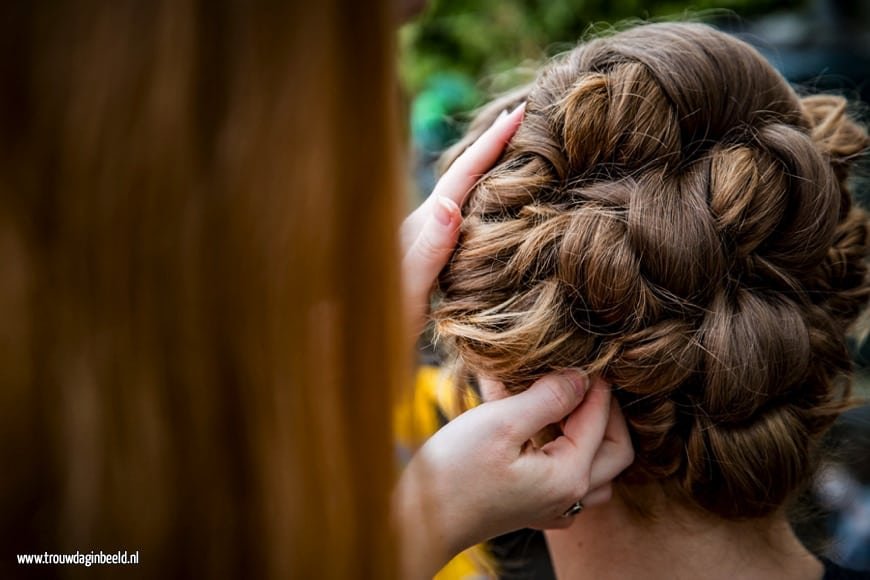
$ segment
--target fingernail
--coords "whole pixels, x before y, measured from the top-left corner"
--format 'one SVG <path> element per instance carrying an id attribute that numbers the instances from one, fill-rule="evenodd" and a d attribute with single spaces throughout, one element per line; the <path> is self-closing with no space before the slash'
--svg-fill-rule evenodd
<path id="1" fill-rule="evenodd" d="M 439 196 L 436 201 L 434 212 L 437 221 L 445 227 L 451 225 L 454 217 L 459 210 L 457 204 L 450 199 L 442 196 Z"/>
<path id="2" fill-rule="evenodd" d="M 499 122 L 503 119 L 508 116 L 508 110 L 506 109 L 500 112 L 495 121 L 495 122 Z"/>
<path id="3" fill-rule="evenodd" d="M 574 369 L 571 369 L 564 371 L 563 376 L 570 381 L 578 396 L 582 398 L 585 394 L 587 392 L 589 383 L 588 378 L 585 373 Z"/>
<path id="4" fill-rule="evenodd" d="M 518 105 L 513 111 L 511 111 L 510 115 L 513 116 L 519 112 L 520 110 L 525 111 L 526 105 L 526 101 L 524 101 Z"/>

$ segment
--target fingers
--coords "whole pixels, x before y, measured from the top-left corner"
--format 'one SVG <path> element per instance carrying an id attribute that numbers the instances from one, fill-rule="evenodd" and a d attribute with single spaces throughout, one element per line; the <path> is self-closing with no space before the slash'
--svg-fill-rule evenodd
<path id="1" fill-rule="evenodd" d="M 584 496 L 582 500 L 585 508 L 589 508 L 607 503 L 612 498 L 613 490 L 613 485 L 609 482 L 605 484 L 593 489 Z"/>
<path id="2" fill-rule="evenodd" d="M 574 410 L 583 398 L 588 388 L 588 379 L 582 372 L 575 370 L 567 370 L 561 373 L 548 375 L 537 381 L 527 390 L 516 395 L 488 403 L 492 407 L 492 412 L 510 418 L 515 443 L 523 443 L 549 424 L 558 422 Z"/>
<path id="3" fill-rule="evenodd" d="M 560 455 L 563 459 L 582 473 L 589 473 L 593 459 L 603 440 L 609 418 L 611 397 L 609 385 L 599 377 L 595 377 L 591 383 L 583 403 L 569 416 L 564 425 L 563 436 L 549 443 L 542 449 L 551 455 Z"/>
<path id="4" fill-rule="evenodd" d="M 420 327 L 428 307 L 429 295 L 434 281 L 453 251 L 457 241 L 461 220 L 459 207 L 449 198 L 438 198 L 432 211 L 426 220 L 418 236 L 405 255 L 402 264 L 402 277 L 404 285 L 407 315 L 416 330 Z"/>
<path id="5" fill-rule="evenodd" d="M 488 402 L 503 399 L 510 396 L 504 385 L 500 382 L 480 375 L 477 376 L 481 398 L 484 402 Z"/>
<path id="6" fill-rule="evenodd" d="M 613 494 L 612 480 L 632 463 L 634 454 L 629 433 L 623 415 L 608 386 L 602 379 L 596 377 L 582 405 L 570 416 L 565 426 L 565 435 L 542 448 L 551 455 L 563 455 L 554 459 L 571 466 L 571 482 L 586 508 L 607 503 Z M 588 459 L 591 448 L 594 455 L 590 465 Z M 566 445 L 562 440 L 573 440 L 574 445 Z M 597 439 L 599 445 L 597 449 L 592 449 Z M 561 445 L 555 454 L 553 448 Z M 565 459 L 567 455 L 574 459 Z"/>
<path id="7" fill-rule="evenodd" d="M 606 429 L 602 443 L 593 460 L 590 475 L 590 488 L 595 488 L 609 483 L 632 463 L 634 459 L 634 452 L 625 419 L 617 402 L 613 400 L 610 407 L 610 412 Z"/>
<path id="8" fill-rule="evenodd" d="M 511 112 L 499 117 L 466 151 L 461 154 L 440 179 L 434 190 L 433 195 L 447 197 L 461 207 L 467 195 L 482 175 L 491 168 L 503 151 L 505 146 L 516 131 L 523 118 L 525 107 L 524 103 Z"/>
<path id="9" fill-rule="evenodd" d="M 537 459 L 545 458 L 554 468 L 551 476 L 554 483 L 558 488 L 564 490 L 569 500 L 582 498 L 597 486 L 593 485 L 591 479 L 592 464 L 598 450 L 602 443 L 608 422 L 611 395 L 607 383 L 599 378 L 593 379 L 581 405 L 564 422 L 563 435 L 541 447 Z"/>
<path id="10" fill-rule="evenodd" d="M 406 317 L 409 322 L 412 336 L 417 334 L 422 326 L 428 307 L 429 294 L 436 277 L 447 262 L 457 242 L 461 220 L 460 208 L 467 195 L 482 174 L 492 167 L 522 120 L 525 106 L 521 105 L 511 113 L 500 116 L 452 165 L 439 181 L 429 198 L 405 220 L 401 228 L 400 236 L 404 252 L 402 271 L 405 294 Z"/>
<path id="11" fill-rule="evenodd" d="M 456 160 L 440 179 L 431 195 L 403 222 L 400 233 L 403 248 L 407 251 L 414 243 L 425 223 L 434 210 L 439 198 L 443 197 L 450 200 L 458 206 L 462 206 L 468 194 L 481 176 L 492 167 L 521 123 L 524 112 L 524 104 L 508 114 L 503 114 L 464 152 Z"/>

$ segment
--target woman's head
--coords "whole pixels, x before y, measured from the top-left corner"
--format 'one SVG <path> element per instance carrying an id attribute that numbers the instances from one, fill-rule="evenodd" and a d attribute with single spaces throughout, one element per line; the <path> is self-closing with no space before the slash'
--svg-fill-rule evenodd
<path id="1" fill-rule="evenodd" d="M 852 207 L 846 182 L 850 161 L 867 147 L 867 134 L 845 116 L 843 99 L 832 96 L 799 98 L 784 80 L 754 49 L 734 38 L 699 24 L 659 24 L 642 26 L 583 44 L 547 65 L 532 85 L 487 107 L 476 120 L 460 150 L 507 105 L 526 100 L 526 117 L 508 151 L 469 196 L 460 246 L 439 281 L 443 295 L 433 314 L 438 332 L 469 371 L 499 378 L 514 392 L 553 368 L 580 367 L 603 374 L 614 385 L 633 435 L 638 458 L 625 477 L 626 482 L 664 481 L 665 490 L 686 502 L 725 518 L 761 517 L 779 509 L 811 472 L 813 444 L 846 403 L 849 366 L 843 334 L 868 297 L 865 261 L 868 233 L 863 212 Z"/>

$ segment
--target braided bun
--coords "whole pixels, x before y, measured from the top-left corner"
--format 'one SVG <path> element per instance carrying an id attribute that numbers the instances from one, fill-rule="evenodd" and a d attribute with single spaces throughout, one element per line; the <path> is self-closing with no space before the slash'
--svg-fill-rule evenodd
<path id="1" fill-rule="evenodd" d="M 476 185 L 467 202 L 459 247 L 439 279 L 441 297 L 433 312 L 437 334 L 470 371 L 500 379 L 515 393 L 554 368 L 579 367 L 602 374 L 614 385 L 634 439 L 638 459 L 623 477 L 626 483 L 660 481 L 687 503 L 725 518 L 760 517 L 779 509 L 811 473 L 814 444 L 846 404 L 850 366 L 844 343 L 845 330 L 868 299 L 867 225 L 864 213 L 853 207 L 846 183 L 850 162 L 868 146 L 867 133 L 846 116 L 844 99 L 833 96 L 798 97 L 784 80 L 754 49 L 737 39 L 700 24 L 652 24 L 588 42 L 548 65 L 533 85 L 486 108 L 448 160 L 470 143 L 508 105 L 526 100 L 526 117 L 501 161 Z"/>

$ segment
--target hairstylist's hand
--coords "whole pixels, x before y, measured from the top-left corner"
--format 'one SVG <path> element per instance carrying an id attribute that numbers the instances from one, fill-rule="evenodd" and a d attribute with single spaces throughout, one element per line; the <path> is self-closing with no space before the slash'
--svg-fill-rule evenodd
<path id="1" fill-rule="evenodd" d="M 569 526 L 573 518 L 562 516 L 578 499 L 589 506 L 609 500 L 611 480 L 630 464 L 634 457 L 629 435 L 618 405 L 612 402 L 609 385 L 598 379 L 590 384 L 580 372 L 570 371 L 545 377 L 521 394 L 485 403 L 459 416 L 431 437 L 410 463 L 400 482 L 396 500 L 403 533 L 405 575 L 412 577 L 429 577 L 457 552 L 488 538 L 523 527 L 555 528 Z M 538 449 L 528 441 L 546 425 L 564 420 L 563 435 Z"/>
<path id="2" fill-rule="evenodd" d="M 524 109 L 522 105 L 512 112 L 503 114 L 464 152 L 456 160 L 440 179 L 431 194 L 404 222 L 401 228 L 400 235 L 404 255 L 402 267 L 405 295 L 406 315 L 415 338 L 423 327 L 433 283 L 454 250 L 458 237 L 461 220 L 460 209 L 470 191 L 481 176 L 495 163 L 522 120 Z"/>

